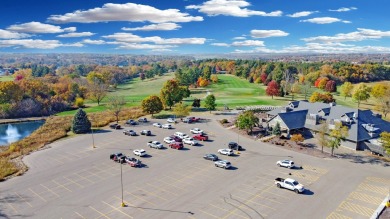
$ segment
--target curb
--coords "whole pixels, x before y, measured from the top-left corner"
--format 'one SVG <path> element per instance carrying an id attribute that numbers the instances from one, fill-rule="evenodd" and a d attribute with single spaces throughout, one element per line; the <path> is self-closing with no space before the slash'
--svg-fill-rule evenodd
<path id="1" fill-rule="evenodd" d="M 379 218 L 379 216 L 383 211 L 386 207 L 386 206 L 390 200 L 390 195 L 386 196 L 385 198 L 373 214 L 370 218 L 371 219 L 375 219 Z"/>

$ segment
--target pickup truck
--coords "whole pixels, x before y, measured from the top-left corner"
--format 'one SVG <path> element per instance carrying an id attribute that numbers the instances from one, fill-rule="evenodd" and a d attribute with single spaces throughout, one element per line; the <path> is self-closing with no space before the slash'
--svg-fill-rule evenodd
<path id="1" fill-rule="evenodd" d="M 140 167 L 141 165 L 141 161 L 138 159 L 127 156 L 124 158 L 124 161 L 132 167 Z"/>
<path id="2" fill-rule="evenodd" d="M 149 148 L 162 149 L 163 147 L 163 145 L 158 141 L 149 141 L 147 144 L 147 146 L 151 147 Z"/>
<path id="3" fill-rule="evenodd" d="M 289 178 L 284 179 L 282 178 L 276 178 L 275 180 L 275 184 L 276 184 L 278 188 L 285 188 L 293 191 L 298 194 L 303 192 L 305 190 L 303 185 L 299 184 L 296 180 Z"/>

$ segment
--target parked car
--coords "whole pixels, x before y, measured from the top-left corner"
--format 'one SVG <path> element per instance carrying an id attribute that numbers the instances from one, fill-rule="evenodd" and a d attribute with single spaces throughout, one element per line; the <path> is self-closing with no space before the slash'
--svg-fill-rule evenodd
<path id="1" fill-rule="evenodd" d="M 176 142 L 173 138 L 169 137 L 165 137 L 163 141 L 168 144 L 175 143 Z"/>
<path id="2" fill-rule="evenodd" d="M 175 132 L 174 135 L 182 139 L 190 137 L 186 134 L 181 132 Z"/>
<path id="3" fill-rule="evenodd" d="M 143 130 L 139 133 L 142 135 L 149 136 L 151 135 L 151 131 L 149 130 Z"/>
<path id="4" fill-rule="evenodd" d="M 137 135 L 135 131 L 133 130 L 125 130 L 122 132 L 126 135 L 132 136 L 136 136 Z"/>
<path id="5" fill-rule="evenodd" d="M 125 155 L 120 152 L 117 153 L 111 154 L 110 155 L 110 159 L 116 162 L 123 163 L 124 161 L 124 159 Z"/>
<path id="6" fill-rule="evenodd" d="M 124 123 L 127 125 L 135 125 L 139 124 L 135 121 L 131 119 L 128 120 Z"/>
<path id="7" fill-rule="evenodd" d="M 172 129 L 172 125 L 170 124 L 165 124 L 161 126 L 163 127 L 161 128 L 166 129 Z"/>
<path id="8" fill-rule="evenodd" d="M 199 134 L 203 133 L 203 130 L 202 130 L 198 128 L 194 128 L 189 131 L 194 134 Z"/>
<path id="9" fill-rule="evenodd" d="M 146 151 L 143 149 L 136 149 L 133 151 L 134 155 L 142 157 L 146 155 Z"/>
<path id="10" fill-rule="evenodd" d="M 147 147 L 148 146 L 151 148 L 160 149 L 164 148 L 163 144 L 162 144 L 158 141 L 150 141 L 147 143 Z"/>
<path id="11" fill-rule="evenodd" d="M 205 154 L 207 155 L 203 156 L 204 159 L 213 161 L 217 161 L 218 160 L 218 156 L 214 154 Z"/>
<path id="12" fill-rule="evenodd" d="M 192 121 L 192 120 L 188 118 L 184 118 L 182 121 L 182 122 L 187 123 L 191 123 Z"/>
<path id="13" fill-rule="evenodd" d="M 159 123 L 153 123 L 153 126 L 156 127 L 161 128 L 163 126 Z"/>
<path id="14" fill-rule="evenodd" d="M 285 179 L 281 178 L 276 178 L 275 180 L 275 184 L 276 184 L 278 188 L 285 188 L 293 191 L 298 194 L 298 193 L 302 193 L 305 189 L 303 185 L 299 184 L 296 180 L 289 178 Z"/>
<path id="15" fill-rule="evenodd" d="M 184 138 L 183 141 L 183 143 L 188 144 L 194 146 L 198 144 L 198 142 L 192 138 L 188 137 L 189 138 Z"/>
<path id="16" fill-rule="evenodd" d="M 121 126 L 119 124 L 115 123 L 116 124 L 111 124 L 108 126 L 112 129 L 121 129 Z"/>
<path id="17" fill-rule="evenodd" d="M 173 118 L 168 118 L 167 121 L 169 123 L 176 123 L 176 120 Z"/>
<path id="18" fill-rule="evenodd" d="M 229 161 L 223 160 L 219 160 L 215 162 L 214 163 L 216 167 L 220 167 L 225 169 L 229 169 L 231 167 L 231 163 Z"/>
<path id="19" fill-rule="evenodd" d="M 229 141 L 228 146 L 229 149 L 241 151 L 242 149 L 243 148 L 239 145 L 237 144 L 239 143 L 234 142 L 230 142 Z"/>
<path id="20" fill-rule="evenodd" d="M 141 165 L 141 161 L 138 159 L 127 156 L 124 158 L 124 162 L 128 164 L 132 167 L 140 167 Z"/>
<path id="21" fill-rule="evenodd" d="M 183 148 L 183 143 L 181 142 L 174 142 L 170 144 L 169 143 L 169 147 L 173 149 L 177 149 L 178 150 Z"/>
<path id="22" fill-rule="evenodd" d="M 233 150 L 231 149 L 220 149 L 219 148 L 218 153 L 229 156 L 232 155 L 233 155 Z"/>
<path id="23" fill-rule="evenodd" d="M 187 118 L 190 119 L 191 122 L 199 122 L 200 120 L 200 118 L 190 117 Z"/>
<path id="24" fill-rule="evenodd" d="M 208 136 L 202 133 L 203 134 L 198 134 L 193 136 L 194 139 L 200 141 L 207 141 L 208 140 Z"/>
<path id="25" fill-rule="evenodd" d="M 148 122 L 147 118 L 140 118 L 139 117 L 138 122 L 144 122 L 142 123 Z"/>
<path id="26" fill-rule="evenodd" d="M 280 167 L 293 168 L 294 166 L 294 162 L 290 160 L 281 160 L 277 161 L 276 165 Z"/>
<path id="27" fill-rule="evenodd" d="M 173 135 L 172 135 L 169 137 L 173 139 L 177 142 L 182 142 L 182 139 L 177 136 Z"/>

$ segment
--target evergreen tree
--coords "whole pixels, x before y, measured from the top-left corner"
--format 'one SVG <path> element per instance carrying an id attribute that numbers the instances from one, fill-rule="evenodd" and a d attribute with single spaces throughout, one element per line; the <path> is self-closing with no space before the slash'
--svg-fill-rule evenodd
<path id="1" fill-rule="evenodd" d="M 80 108 L 79 108 L 74 117 L 72 123 L 72 131 L 76 134 L 86 133 L 90 131 L 91 129 L 91 123 L 88 118 L 86 113 Z"/>
<path id="2" fill-rule="evenodd" d="M 278 121 L 273 129 L 272 134 L 275 135 L 280 136 L 281 134 L 281 129 L 280 124 Z"/>

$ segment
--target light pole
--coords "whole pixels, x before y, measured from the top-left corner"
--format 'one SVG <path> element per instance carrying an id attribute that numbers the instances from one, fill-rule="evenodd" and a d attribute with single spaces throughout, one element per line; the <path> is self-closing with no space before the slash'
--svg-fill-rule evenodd
<path id="1" fill-rule="evenodd" d="M 95 148 L 96 148 L 94 142 L 94 138 L 93 129 L 91 126 L 92 140 L 92 144 L 93 142 L 92 147 Z"/>
<path id="2" fill-rule="evenodd" d="M 121 207 L 125 207 L 125 204 L 123 200 L 123 180 L 122 167 L 122 163 L 120 163 L 121 177 Z"/>

